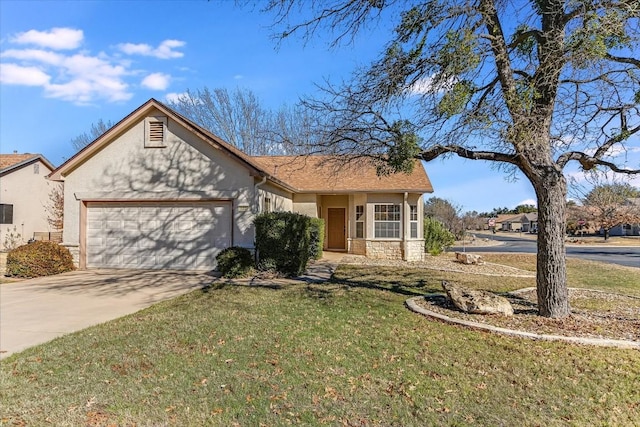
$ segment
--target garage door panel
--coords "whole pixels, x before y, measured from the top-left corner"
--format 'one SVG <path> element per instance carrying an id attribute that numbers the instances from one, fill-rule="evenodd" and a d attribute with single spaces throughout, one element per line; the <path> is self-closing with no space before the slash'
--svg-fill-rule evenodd
<path id="1" fill-rule="evenodd" d="M 87 267 L 211 269 L 215 267 L 215 255 L 221 250 L 231 245 L 231 204 L 227 202 L 185 203 L 146 203 L 125 202 L 121 203 L 90 204 L 87 209 L 86 239 L 87 249 Z"/>

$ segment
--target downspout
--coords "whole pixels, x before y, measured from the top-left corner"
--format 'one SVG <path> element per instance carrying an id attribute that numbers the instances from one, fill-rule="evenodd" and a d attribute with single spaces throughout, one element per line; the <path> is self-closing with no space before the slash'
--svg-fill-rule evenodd
<path id="1" fill-rule="evenodd" d="M 255 206 L 254 213 L 258 215 L 260 208 L 260 202 L 258 188 L 259 187 L 266 183 L 267 179 L 267 176 L 265 175 L 260 182 L 255 184 L 254 187 L 254 208 Z"/>
<path id="2" fill-rule="evenodd" d="M 407 240 L 408 222 L 407 217 L 408 219 L 408 192 L 404 192 L 403 208 L 403 212 L 402 241 L 403 250 L 402 257 L 404 261 L 408 261 L 408 244 Z"/>

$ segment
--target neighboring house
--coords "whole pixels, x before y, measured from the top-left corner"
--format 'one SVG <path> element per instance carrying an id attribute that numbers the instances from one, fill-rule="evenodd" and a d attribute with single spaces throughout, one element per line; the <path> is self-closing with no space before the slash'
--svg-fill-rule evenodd
<path id="1" fill-rule="evenodd" d="M 637 222 L 633 223 L 619 224 L 609 230 L 609 236 L 640 236 L 640 223 Z M 627 198 L 625 204 L 634 207 L 638 207 L 636 212 L 640 211 L 640 198 Z M 604 230 L 600 230 L 600 234 L 604 234 Z"/>
<path id="2" fill-rule="evenodd" d="M 537 233 L 538 225 L 537 223 L 538 219 L 538 215 L 535 211 L 531 213 L 526 213 L 522 215 L 521 222 L 522 226 L 521 232 Z"/>
<path id="3" fill-rule="evenodd" d="M 54 168 L 52 164 L 40 154 L 0 154 L 0 250 L 10 249 L 14 246 L 23 244 L 34 237 L 35 233 L 47 232 L 51 231 L 48 224 L 46 206 L 49 200 L 49 195 L 54 184 L 45 178 Z"/>
<path id="4" fill-rule="evenodd" d="M 500 221 L 502 231 L 527 232 L 535 230 L 531 232 L 537 232 L 537 227 L 538 213 L 526 213 L 524 214 L 513 214 L 507 215 L 502 218 L 499 218 L 499 223 Z"/>
<path id="5" fill-rule="evenodd" d="M 253 220 L 256 214 L 266 211 L 293 211 L 325 219 L 325 249 L 366 255 L 370 257 L 418 260 L 423 256 L 423 207 L 422 194 L 433 190 L 422 164 L 416 160 L 413 173 L 377 177 L 374 166 L 359 159 L 342 166 L 328 157 L 250 157 L 152 98 L 51 173 L 50 179 L 64 182 L 65 190 L 63 244 L 71 249 L 80 268 L 102 267 L 157 268 L 215 268 L 215 255 L 224 248 L 234 246 L 254 248 Z"/>

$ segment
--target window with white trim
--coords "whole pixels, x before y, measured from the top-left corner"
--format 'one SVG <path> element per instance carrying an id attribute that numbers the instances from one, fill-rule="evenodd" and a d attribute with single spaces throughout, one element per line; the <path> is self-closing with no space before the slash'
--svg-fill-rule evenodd
<path id="1" fill-rule="evenodd" d="M 13 224 L 13 205 L 11 204 L 0 204 L 0 224 Z"/>
<path id="2" fill-rule="evenodd" d="M 268 213 L 272 211 L 271 203 L 271 199 L 267 197 L 265 197 L 264 200 L 263 209 L 263 213 Z"/>
<path id="3" fill-rule="evenodd" d="M 417 205 L 410 205 L 410 238 L 418 238 L 418 209 Z"/>
<path id="4" fill-rule="evenodd" d="M 376 204 L 374 207 L 374 234 L 376 238 L 400 238 L 401 220 L 401 206 L 394 204 Z"/>
<path id="5" fill-rule="evenodd" d="M 364 238 L 364 205 L 356 205 L 355 209 L 356 213 L 356 238 Z"/>
<path id="6" fill-rule="evenodd" d="M 145 121 L 145 139 L 144 143 L 145 148 L 161 148 L 166 147 L 166 137 L 167 117 L 159 116 L 155 116 L 153 117 L 147 117 Z"/>

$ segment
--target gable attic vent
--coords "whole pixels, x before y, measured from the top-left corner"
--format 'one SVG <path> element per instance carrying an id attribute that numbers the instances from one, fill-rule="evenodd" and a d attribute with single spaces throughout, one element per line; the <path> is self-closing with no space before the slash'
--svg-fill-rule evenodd
<path id="1" fill-rule="evenodd" d="M 145 125 L 145 147 L 166 147 L 166 133 L 167 117 L 147 117 Z"/>

